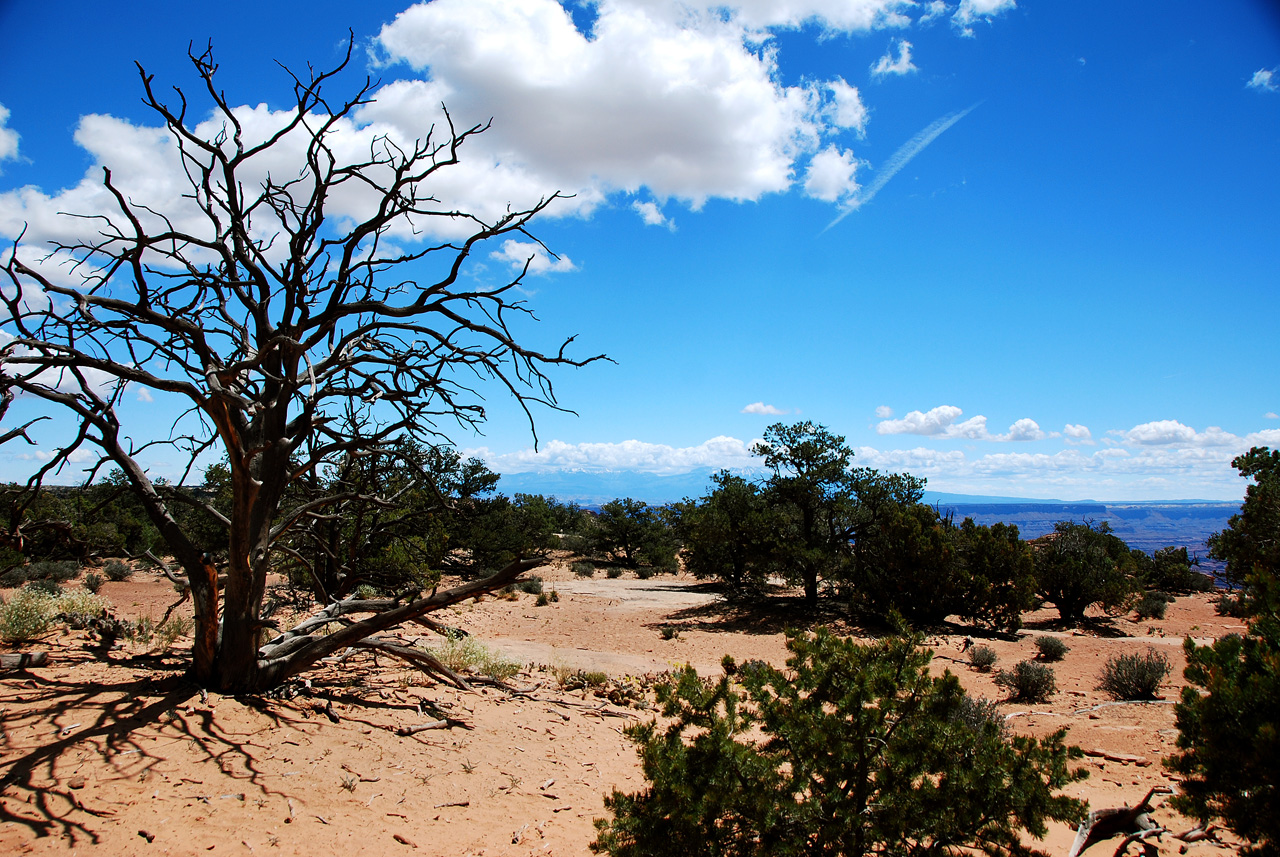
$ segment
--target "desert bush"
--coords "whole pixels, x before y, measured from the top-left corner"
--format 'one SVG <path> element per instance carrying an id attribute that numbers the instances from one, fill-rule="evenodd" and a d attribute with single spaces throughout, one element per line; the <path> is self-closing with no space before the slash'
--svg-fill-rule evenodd
<path id="1" fill-rule="evenodd" d="M 1215 601 L 1215 611 L 1220 616 L 1235 618 L 1247 618 L 1252 615 L 1253 611 L 1252 601 L 1244 589 L 1221 591 Z"/>
<path id="2" fill-rule="evenodd" d="M 7 642 L 24 642 L 34 639 L 47 632 L 61 616 L 68 615 L 99 616 L 107 609 L 109 603 L 84 589 L 52 592 L 28 585 L 14 593 L 8 601 L 0 606 L 0 640 Z"/>
<path id="3" fill-rule="evenodd" d="M 22 588 L 56 596 L 61 591 L 61 586 L 59 581 L 48 578 L 38 578 L 27 582 Z"/>
<path id="4" fill-rule="evenodd" d="M 551 590 L 549 594 L 549 600 L 552 602 L 559 602 L 560 598 L 556 590 Z"/>
<path id="5" fill-rule="evenodd" d="M 85 576 L 82 582 L 83 587 L 91 593 L 96 594 L 99 592 L 105 580 L 103 576 L 95 572 L 88 572 Z"/>
<path id="6" fill-rule="evenodd" d="M 444 665 L 455 672 L 470 672 L 487 676 L 499 681 L 508 679 L 519 672 L 520 664 L 507 659 L 471 636 L 463 636 L 450 633 L 439 647 L 431 647 L 427 650 Z"/>
<path id="7" fill-rule="evenodd" d="M 1058 662 L 1064 659 L 1070 648 L 1059 638 L 1048 635 L 1042 635 L 1035 638 L 1034 643 L 1037 649 L 1039 659 L 1045 662 Z"/>
<path id="8" fill-rule="evenodd" d="M 1146 592 L 1135 606 L 1135 610 L 1139 620 L 1154 619 L 1161 620 L 1165 618 L 1169 600 L 1162 593 Z"/>
<path id="9" fill-rule="evenodd" d="M 587 560 L 574 561 L 571 565 L 571 570 L 577 577 L 584 578 L 589 578 L 593 577 L 595 570 L 595 565 Z"/>
<path id="10" fill-rule="evenodd" d="M 1056 691 L 1056 683 L 1053 669 L 1049 666 L 1031 661 L 1020 661 L 1010 670 L 1000 670 L 995 677 L 996 684 L 1006 689 L 1009 694 L 1010 701 L 1019 701 L 1033 703 L 1046 702 Z"/>
<path id="11" fill-rule="evenodd" d="M 133 573 L 132 567 L 125 563 L 119 560 L 111 560 L 106 563 L 104 571 L 108 580 L 115 582 L 121 582 L 129 579 Z"/>
<path id="12" fill-rule="evenodd" d="M 994 701 L 983 698 L 977 698 L 966 693 L 955 715 L 955 719 L 976 732 L 980 732 L 986 728 L 988 724 L 992 725 L 1003 735 L 1007 730 L 1006 721 L 999 711 L 998 704 Z"/>
<path id="13" fill-rule="evenodd" d="M 563 669 L 558 671 L 557 675 L 559 683 L 562 689 L 569 690 L 602 688 L 609 682 L 608 674 L 603 671 L 573 670 Z"/>
<path id="14" fill-rule="evenodd" d="M 656 573 L 655 568 L 648 566 L 641 566 L 636 569 L 636 575 L 638 579 L 643 580 L 651 579 Z"/>
<path id="15" fill-rule="evenodd" d="M 1149 647 L 1145 654 L 1126 654 L 1113 657 L 1106 662 L 1097 689 L 1105 692 L 1117 700 L 1154 699 L 1161 684 L 1170 672 L 1170 662 L 1166 655 Z"/>
<path id="16" fill-rule="evenodd" d="M 617 857 L 810 855 L 828 857 L 890 853 L 1024 853 L 1023 831 L 1042 838 L 1046 819 L 1077 821 L 1085 805 L 1054 791 L 1085 774 L 1068 771 L 1068 759 L 1080 753 L 1063 745 L 1064 730 L 1042 739 L 1006 736 L 982 707 L 970 704 L 954 675 L 931 676 L 921 636 L 895 637 L 863 646 L 821 630 L 813 637 L 789 634 L 788 673 L 767 666 L 738 670 L 742 691 L 727 674 L 717 682 L 703 681 L 690 666 L 656 689 L 665 721 L 633 724 L 625 732 L 638 746 L 647 786 L 632 795 L 615 790 L 604 802 L 612 817 L 595 821 L 598 834 L 590 849 Z"/>
<path id="17" fill-rule="evenodd" d="M 607 579 L 616 579 L 621 577 L 622 573 L 622 568 L 618 566 L 612 566 L 607 569 L 606 573 Z"/>
<path id="18" fill-rule="evenodd" d="M 517 589 L 528 594 L 539 595 L 543 593 L 543 579 L 536 575 L 515 584 Z"/>
<path id="19" fill-rule="evenodd" d="M 49 583 L 56 584 L 75 578 L 79 573 L 79 564 L 73 561 L 55 561 L 41 560 L 12 568 L 0 575 L 0 586 L 17 587 L 30 582 L 43 581 Z M 47 591 L 56 591 L 45 586 Z"/>
<path id="20" fill-rule="evenodd" d="M 661 639 L 666 640 L 670 640 L 675 639 L 678 635 L 678 628 L 671 625 L 665 625 L 661 627 L 660 632 Z"/>
<path id="21" fill-rule="evenodd" d="M 971 666 L 981 672 L 989 672 L 994 666 L 997 661 L 997 654 L 994 649 L 984 645 L 977 645 L 969 649 L 968 658 Z"/>
<path id="22" fill-rule="evenodd" d="M 539 592 L 534 605 L 539 607 L 546 606 L 550 603 L 550 599 L 548 593 L 544 592 Z"/>

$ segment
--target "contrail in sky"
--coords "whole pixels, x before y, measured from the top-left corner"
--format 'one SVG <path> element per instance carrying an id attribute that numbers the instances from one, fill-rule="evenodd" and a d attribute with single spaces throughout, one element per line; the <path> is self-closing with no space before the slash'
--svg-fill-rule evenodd
<path id="1" fill-rule="evenodd" d="M 855 197 L 844 204 L 840 213 L 833 221 L 824 228 L 824 232 L 837 224 L 851 213 L 872 200 L 887 183 L 916 156 L 947 130 L 979 106 L 981 101 L 965 109 L 942 117 L 932 123 L 895 151 L 875 175 L 870 183 L 862 189 Z"/>

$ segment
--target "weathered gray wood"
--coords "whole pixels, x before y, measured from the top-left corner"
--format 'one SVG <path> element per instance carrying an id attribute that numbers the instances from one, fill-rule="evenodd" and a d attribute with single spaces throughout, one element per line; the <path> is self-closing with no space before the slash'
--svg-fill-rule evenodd
<path id="1" fill-rule="evenodd" d="M 48 652 L 41 651 L 37 652 L 25 652 L 0 655 L 0 670 L 18 670 L 30 667 L 39 667 L 46 666 L 48 661 Z"/>

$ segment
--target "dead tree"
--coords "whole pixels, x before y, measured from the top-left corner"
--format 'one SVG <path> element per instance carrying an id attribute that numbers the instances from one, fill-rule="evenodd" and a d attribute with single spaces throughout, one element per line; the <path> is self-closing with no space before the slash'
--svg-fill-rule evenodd
<path id="1" fill-rule="evenodd" d="M 452 427 L 473 428 L 485 420 L 481 384 L 504 389 L 521 406 L 533 429 L 532 406 L 558 407 L 546 370 L 558 365 L 581 366 L 603 356 L 574 358 L 566 350 L 573 338 L 543 352 L 519 342 L 512 324 L 533 316 L 517 297 L 524 272 L 491 285 L 465 271 L 468 259 L 492 238 L 525 237 L 530 221 L 560 197 L 558 193 L 491 219 L 444 206 L 432 193 L 432 179 L 459 163 L 460 152 L 487 124 L 458 129 L 446 111 L 441 126 L 412 144 L 369 133 L 357 158 L 348 157 L 351 133 L 362 133 L 355 112 L 375 96 L 376 84 L 367 79 L 351 98 L 332 103 L 323 91 L 350 60 L 351 50 L 336 69 L 291 76 L 294 96 L 284 121 L 271 133 L 254 137 L 216 83 L 212 52 L 189 54 L 213 118 L 198 117 L 179 88 L 169 104 L 139 65 L 144 102 L 164 124 L 187 178 L 181 211 L 159 211 L 103 173 L 114 210 L 78 215 L 87 237 L 52 243 L 52 257 L 65 259 L 81 281 L 70 286 L 17 242 L 4 267 L 0 395 L 36 398 L 75 422 L 75 434 L 33 478 L 28 488 L 86 451 L 94 453 L 88 477 L 118 467 L 191 587 L 196 619 L 191 675 L 205 686 L 232 693 L 267 689 L 346 646 L 380 647 L 376 634 L 456 601 L 505 585 L 538 562 L 520 559 L 489 579 L 425 597 L 407 592 L 397 601 L 330 603 L 298 628 L 270 641 L 262 611 L 266 585 L 287 534 L 351 502 L 389 503 L 392 497 L 332 495 L 299 500 L 290 487 L 353 457 L 392 450 L 401 437 L 438 444 Z M 173 503 L 203 501 L 152 479 L 141 459 L 159 446 L 186 462 L 182 486 L 209 460 L 224 457 L 232 485 L 229 511 L 203 505 L 227 530 L 226 545 L 198 544 L 179 522 Z M 142 387 L 154 400 L 180 401 L 183 415 L 169 432 L 122 423 L 123 396 Z M 28 422 L 1 435 L 30 440 L 37 426 Z"/>

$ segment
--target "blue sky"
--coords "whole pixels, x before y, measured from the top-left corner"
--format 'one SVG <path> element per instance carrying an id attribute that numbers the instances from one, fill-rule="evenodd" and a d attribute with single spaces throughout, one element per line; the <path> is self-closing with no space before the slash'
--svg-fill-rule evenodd
<path id="1" fill-rule="evenodd" d="M 538 453 L 522 417 L 494 388 L 485 436 L 454 439 L 502 473 L 594 467 L 664 473 L 752 463 L 748 448 L 772 421 L 812 419 L 845 436 L 863 465 L 923 475 L 935 491 L 1072 499 L 1239 499 L 1244 489 L 1228 462 L 1251 445 L 1280 445 L 1280 6 L 1266 0 L 1145 2 L 750 0 L 708 11 L 666 0 L 610 0 L 561 6 L 551 0 L 438 0 L 410 8 L 403 3 L 130 4 L 128 16 L 106 3 L 0 3 L 0 28 L 10 34 L 0 64 L 0 234 L 38 242 L 60 228 L 52 212 L 93 204 L 90 182 L 104 164 L 157 164 L 133 60 L 167 84 L 191 85 L 185 48 L 213 41 L 232 103 L 282 109 L 288 81 L 273 63 L 332 65 L 350 27 L 359 46 L 354 81 L 369 72 L 385 86 L 364 118 L 412 131 L 441 99 L 461 121 L 495 120 L 450 192 L 482 212 L 557 190 L 576 194 L 535 230 L 560 257 L 526 285 L 541 322 L 529 335 L 539 345 L 578 333 L 582 353 L 606 352 L 615 362 L 554 374 L 559 400 L 578 414 L 540 413 Z M 0 450 L 0 477 L 17 478 L 59 439 L 56 428 L 34 448 Z M 170 418 L 163 402 L 136 402 L 134 418 L 150 428 Z M 504 247 L 480 257 L 474 277 L 506 276 Z"/>

